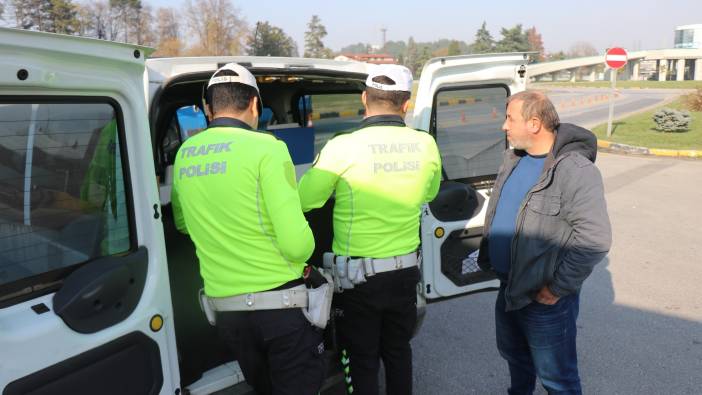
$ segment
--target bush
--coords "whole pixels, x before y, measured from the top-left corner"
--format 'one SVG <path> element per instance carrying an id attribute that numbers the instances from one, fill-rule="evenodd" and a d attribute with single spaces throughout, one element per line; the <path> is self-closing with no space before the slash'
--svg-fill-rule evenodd
<path id="1" fill-rule="evenodd" d="M 664 108 L 653 114 L 653 119 L 656 124 L 656 130 L 663 132 L 683 132 L 688 130 L 691 122 L 691 117 L 688 111 L 680 111 L 668 108 Z"/>
<path id="2" fill-rule="evenodd" d="M 702 88 L 698 88 L 696 93 L 689 94 L 686 98 L 686 104 L 688 109 L 692 111 L 702 111 Z"/>

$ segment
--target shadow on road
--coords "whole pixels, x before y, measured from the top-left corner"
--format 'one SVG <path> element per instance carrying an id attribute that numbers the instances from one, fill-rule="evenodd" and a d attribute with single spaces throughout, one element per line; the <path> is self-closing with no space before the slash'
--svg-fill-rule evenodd
<path id="1" fill-rule="evenodd" d="M 584 392 L 594 394 L 699 394 L 702 386 L 702 323 L 679 318 L 672 315 L 662 314 L 616 304 L 612 279 L 609 269 L 609 259 L 604 259 L 583 286 L 578 330 L 579 363 Z M 506 363 L 500 357 L 495 347 L 494 304 L 496 293 L 492 292 L 447 301 L 429 306 L 424 326 L 413 343 L 414 353 L 415 394 L 505 394 L 509 381 Z M 540 387 L 536 393 L 546 393 Z"/>

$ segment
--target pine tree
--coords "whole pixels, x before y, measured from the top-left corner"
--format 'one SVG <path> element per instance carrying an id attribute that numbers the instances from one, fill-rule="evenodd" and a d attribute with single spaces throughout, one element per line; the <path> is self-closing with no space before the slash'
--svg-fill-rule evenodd
<path id="1" fill-rule="evenodd" d="M 52 29 L 51 31 L 56 33 L 71 34 L 75 34 L 78 28 L 77 7 L 69 0 L 50 0 L 51 8 L 49 16 L 51 20 Z"/>
<path id="2" fill-rule="evenodd" d="M 418 60 L 418 49 L 414 38 L 410 36 L 407 43 L 406 54 L 404 60 L 404 65 L 410 69 L 415 75 L 418 64 L 417 66 Z"/>
<path id="3" fill-rule="evenodd" d="M 517 24 L 512 29 L 502 28 L 501 31 L 502 39 L 498 41 L 495 47 L 497 52 L 524 52 L 529 51 L 529 44 L 526 32 L 523 32 L 521 24 Z"/>
<path id="4" fill-rule="evenodd" d="M 330 56 L 330 52 L 324 45 L 322 41 L 327 34 L 325 26 L 321 23 L 321 19 L 317 15 L 313 15 L 308 25 L 308 29 L 305 33 L 305 44 L 304 57 L 322 58 Z"/>
<path id="5" fill-rule="evenodd" d="M 489 31 L 486 27 L 486 22 L 484 21 L 480 29 L 476 33 L 474 42 L 471 47 L 471 53 L 489 53 L 494 51 L 495 42 Z"/>
<path id="6" fill-rule="evenodd" d="M 248 40 L 248 54 L 258 56 L 297 56 L 297 49 L 295 43 L 292 38 L 287 35 L 280 27 L 272 26 L 268 21 L 257 22 Z"/>
<path id="7" fill-rule="evenodd" d="M 12 0 L 16 25 L 19 28 L 36 30 L 57 33 L 72 34 L 76 32 L 78 23 L 77 14 L 77 9 L 71 0 Z"/>

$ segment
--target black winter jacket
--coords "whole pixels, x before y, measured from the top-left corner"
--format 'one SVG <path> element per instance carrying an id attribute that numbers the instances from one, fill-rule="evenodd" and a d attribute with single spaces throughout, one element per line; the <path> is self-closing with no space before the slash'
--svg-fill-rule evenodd
<path id="1" fill-rule="evenodd" d="M 505 295 L 507 311 L 519 309 L 531 303 L 536 294 L 545 284 L 557 296 L 564 296 L 578 291 L 597 263 L 605 257 L 611 246 L 611 228 L 607 211 L 601 174 L 594 164 L 597 151 L 596 138 L 590 131 L 574 125 L 564 123 L 557 128 L 554 147 L 547 157 L 543 172 L 536 184 L 527 194 L 518 212 L 511 248 L 511 263 Z M 507 150 L 490 197 L 478 261 L 482 268 L 491 268 L 488 245 L 490 229 L 502 188 L 505 182 L 525 152 L 517 150 Z"/>

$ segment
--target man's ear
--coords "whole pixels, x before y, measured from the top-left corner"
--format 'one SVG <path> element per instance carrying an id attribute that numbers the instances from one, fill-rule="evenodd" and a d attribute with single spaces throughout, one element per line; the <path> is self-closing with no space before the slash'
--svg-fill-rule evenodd
<path id="1" fill-rule="evenodd" d="M 258 105 L 259 98 L 256 96 L 254 96 L 250 102 L 249 106 L 250 106 L 249 110 L 251 111 L 256 119 L 260 116 L 258 108 L 259 108 Z"/>
<path id="2" fill-rule="evenodd" d="M 402 112 L 406 114 L 409 109 L 410 105 L 410 101 L 408 98 L 408 100 L 404 102 L 401 108 Z"/>
<path id="3" fill-rule="evenodd" d="M 531 133 L 535 133 L 539 131 L 540 130 L 542 126 L 542 122 L 539 118 L 535 117 L 532 117 L 528 120 L 527 125 L 528 128 Z"/>
<path id="4" fill-rule="evenodd" d="M 362 91 L 361 100 L 364 107 L 367 107 L 367 93 L 364 89 L 363 93 Z"/>
<path id="5" fill-rule="evenodd" d="M 212 121 L 213 117 L 213 112 L 212 114 L 211 108 L 209 103 L 204 103 L 204 111 L 206 116 L 209 121 Z"/>

